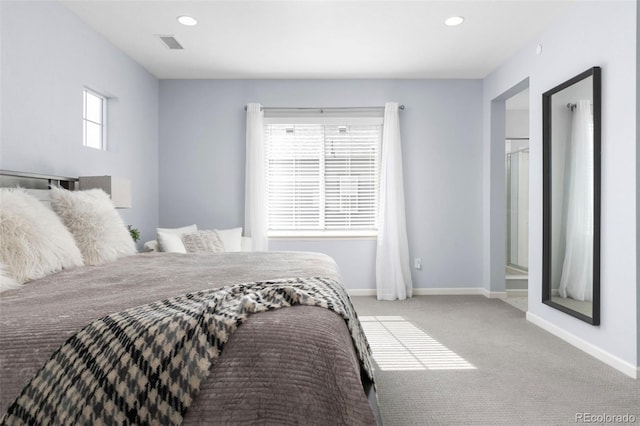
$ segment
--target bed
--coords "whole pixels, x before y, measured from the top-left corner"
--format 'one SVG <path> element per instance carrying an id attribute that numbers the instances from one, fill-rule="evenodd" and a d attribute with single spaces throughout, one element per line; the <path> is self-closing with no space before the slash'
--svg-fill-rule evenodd
<path id="1" fill-rule="evenodd" d="M 338 424 L 363 425 L 379 423 L 368 349 L 355 315 L 350 319 L 334 310 L 302 303 L 294 303 L 288 307 L 250 314 L 228 338 L 220 355 L 212 364 L 180 421 L 184 424 Z M 0 296 L 0 412 L 6 412 L 34 376 L 42 373 L 42 368 L 56 350 L 92 321 L 116 313 L 185 295 L 202 294 L 221 288 L 235 288 L 244 283 L 260 283 L 265 288 L 299 279 L 316 278 L 333 294 L 345 294 L 335 262 L 327 256 L 314 253 L 240 252 L 236 253 L 148 253 L 126 256 L 102 265 L 70 268 L 24 284 L 19 289 L 6 291 Z"/>

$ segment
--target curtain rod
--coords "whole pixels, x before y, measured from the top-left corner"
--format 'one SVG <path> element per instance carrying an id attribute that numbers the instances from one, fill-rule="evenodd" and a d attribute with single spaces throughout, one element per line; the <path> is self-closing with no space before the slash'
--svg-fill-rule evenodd
<path id="1" fill-rule="evenodd" d="M 322 113 L 324 109 L 329 109 L 333 110 L 338 109 L 384 109 L 384 106 L 377 106 L 355 107 L 267 107 L 261 106 L 261 110 L 269 109 L 292 110 L 320 110 Z M 402 105 L 398 105 L 400 110 L 404 110 L 406 106 Z M 245 104 L 244 110 L 247 111 L 247 107 Z"/>
<path id="2" fill-rule="evenodd" d="M 566 107 L 572 111 L 577 107 L 577 103 L 567 103 Z"/>

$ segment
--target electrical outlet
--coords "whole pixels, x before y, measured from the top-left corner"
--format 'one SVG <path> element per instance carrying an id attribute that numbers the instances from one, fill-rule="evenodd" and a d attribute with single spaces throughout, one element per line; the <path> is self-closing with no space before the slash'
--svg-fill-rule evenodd
<path id="1" fill-rule="evenodd" d="M 422 259 L 420 258 L 415 258 L 414 261 L 414 265 L 415 269 L 419 270 L 422 269 Z"/>

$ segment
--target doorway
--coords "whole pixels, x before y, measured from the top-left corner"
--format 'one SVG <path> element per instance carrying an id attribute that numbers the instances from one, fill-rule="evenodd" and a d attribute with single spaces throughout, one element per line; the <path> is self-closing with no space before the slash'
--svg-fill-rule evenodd
<path id="1" fill-rule="evenodd" d="M 505 100 L 505 160 L 506 204 L 505 261 L 505 287 L 508 302 L 526 312 L 528 303 L 528 289 L 529 205 L 529 90 L 526 89 Z"/>

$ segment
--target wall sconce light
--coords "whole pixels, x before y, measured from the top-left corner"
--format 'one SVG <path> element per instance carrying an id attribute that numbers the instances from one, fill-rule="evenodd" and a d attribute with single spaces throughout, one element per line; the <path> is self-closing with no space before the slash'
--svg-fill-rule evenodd
<path id="1" fill-rule="evenodd" d="M 79 178 L 79 190 L 85 190 L 97 188 L 104 190 L 110 196 L 115 208 L 131 208 L 132 206 L 131 184 L 129 180 L 124 178 L 119 178 L 111 176 L 85 176 Z"/>

